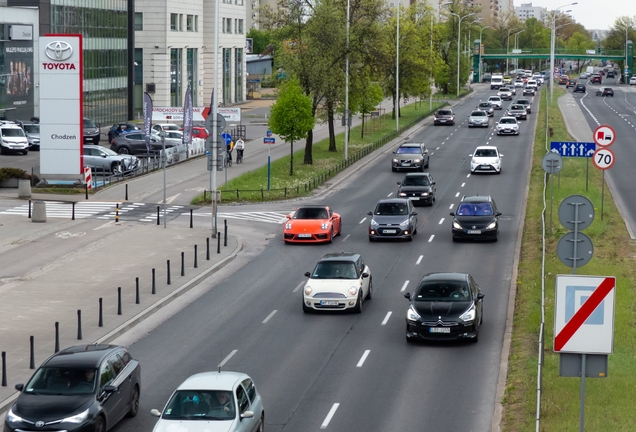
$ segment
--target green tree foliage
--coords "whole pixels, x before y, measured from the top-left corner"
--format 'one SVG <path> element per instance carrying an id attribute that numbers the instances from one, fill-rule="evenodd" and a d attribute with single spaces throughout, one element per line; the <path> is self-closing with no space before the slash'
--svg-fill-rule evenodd
<path id="1" fill-rule="evenodd" d="M 272 36 L 270 31 L 265 30 L 265 31 L 253 28 L 247 33 L 246 38 L 253 38 L 253 54 L 261 54 L 267 49 L 271 42 Z"/>
<path id="2" fill-rule="evenodd" d="M 362 119 L 361 138 L 364 137 L 365 116 L 374 111 L 383 98 L 383 93 L 382 88 L 379 83 L 371 81 L 369 74 L 369 67 L 360 70 L 351 82 L 349 100 L 349 108 L 352 113 L 358 113 L 362 114 Z"/>
<path id="3" fill-rule="evenodd" d="M 293 174 L 293 156 L 294 152 L 293 147 L 294 142 L 299 140 L 306 136 L 308 131 L 313 129 L 314 125 L 314 117 L 312 113 L 312 101 L 310 97 L 305 95 L 301 87 L 299 81 L 295 78 L 284 81 L 281 85 L 276 103 L 272 107 L 269 122 L 270 129 L 291 145 L 290 172 L 291 177 Z"/>

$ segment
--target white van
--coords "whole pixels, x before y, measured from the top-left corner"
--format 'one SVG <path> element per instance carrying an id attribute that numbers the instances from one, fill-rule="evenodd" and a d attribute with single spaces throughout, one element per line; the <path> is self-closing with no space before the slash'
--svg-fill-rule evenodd
<path id="1" fill-rule="evenodd" d="M 586 73 L 591 76 L 594 72 L 594 67 L 592 66 L 588 66 L 586 69 Z"/>
<path id="2" fill-rule="evenodd" d="M 5 121 L 0 121 L 0 154 L 16 152 L 20 152 L 25 155 L 28 154 L 29 142 L 22 128 L 17 123 Z"/>
<path id="3" fill-rule="evenodd" d="M 498 89 L 502 86 L 504 85 L 503 80 L 503 76 L 499 75 L 498 76 L 494 75 L 491 78 L 490 85 L 490 89 Z"/>

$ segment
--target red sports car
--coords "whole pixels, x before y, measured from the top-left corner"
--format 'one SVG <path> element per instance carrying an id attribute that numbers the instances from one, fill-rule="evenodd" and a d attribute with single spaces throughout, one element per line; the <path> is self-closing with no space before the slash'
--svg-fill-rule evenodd
<path id="1" fill-rule="evenodd" d="M 209 136 L 208 132 L 205 127 L 193 126 L 192 131 L 192 137 L 194 138 L 198 138 L 205 139 Z M 183 131 L 183 127 L 178 130 Z"/>
<path id="2" fill-rule="evenodd" d="M 334 237 L 341 234 L 341 216 L 333 211 L 329 206 L 303 206 L 298 208 L 295 212 L 288 214 L 283 229 L 283 237 L 285 243 L 299 242 L 326 242 L 331 243 Z"/>

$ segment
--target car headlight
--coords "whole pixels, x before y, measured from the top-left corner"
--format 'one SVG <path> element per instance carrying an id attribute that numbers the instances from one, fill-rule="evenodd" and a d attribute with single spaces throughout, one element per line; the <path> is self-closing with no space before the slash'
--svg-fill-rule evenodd
<path id="1" fill-rule="evenodd" d="M 328 223 L 322 223 L 321 225 L 321 229 L 324 230 L 326 230 L 328 227 Z"/>
<path id="2" fill-rule="evenodd" d="M 453 221 L 453 228 L 458 229 L 463 229 L 461 225 L 456 221 Z"/>
<path id="3" fill-rule="evenodd" d="M 408 195 L 407 194 L 403 192 L 401 192 L 400 191 L 399 196 L 403 197 Z"/>
<path id="4" fill-rule="evenodd" d="M 290 230 L 292 228 L 292 224 L 290 223 L 286 223 L 285 225 L 285 229 Z"/>
<path id="5" fill-rule="evenodd" d="M 393 162 L 397 163 L 399 161 L 397 160 L 399 159 L 395 158 L 394 157 Z"/>
<path id="6" fill-rule="evenodd" d="M 11 408 L 7 413 L 6 418 L 7 421 L 16 423 L 17 422 L 21 422 L 24 420 L 13 412 Z"/>
<path id="7" fill-rule="evenodd" d="M 424 192 L 420 195 L 424 196 L 428 196 L 430 194 L 428 192 Z"/>
<path id="8" fill-rule="evenodd" d="M 488 225 L 486 229 L 493 229 L 497 226 L 497 222 L 495 221 L 494 221 Z"/>
<path id="9" fill-rule="evenodd" d="M 423 160 L 421 159 L 414 159 L 415 164 L 416 163 L 419 163 Z"/>
<path id="10" fill-rule="evenodd" d="M 409 219 L 407 219 L 402 222 L 400 224 L 401 227 L 404 227 L 409 225 Z"/>
<path id="11" fill-rule="evenodd" d="M 407 311 L 407 315 L 406 316 L 407 320 L 412 321 L 416 321 L 420 319 L 421 317 L 414 309 L 411 305 Z"/>
<path id="12" fill-rule="evenodd" d="M 349 289 L 349 293 L 351 296 L 355 296 L 357 293 L 357 287 L 353 286 L 352 285 Z"/>
<path id="13" fill-rule="evenodd" d="M 309 286 L 306 286 L 304 289 L 305 296 L 306 294 L 307 296 L 311 294 L 312 290 L 313 289 Z"/>
<path id="14" fill-rule="evenodd" d="M 474 303 L 470 308 L 459 317 L 462 320 L 466 322 L 470 322 L 475 320 L 475 315 L 476 315 Z"/>
<path id="15" fill-rule="evenodd" d="M 89 413 L 88 409 L 83 412 L 79 414 L 69 417 L 65 418 L 60 421 L 63 423 L 71 423 L 80 424 L 84 422 L 88 417 Z"/>
<path id="16" fill-rule="evenodd" d="M 493 165 L 498 165 L 500 164 L 500 160 L 494 160 L 493 163 Z"/>
<path id="17" fill-rule="evenodd" d="M 370 224 L 372 226 L 379 226 L 379 224 L 373 219 L 371 219 Z"/>

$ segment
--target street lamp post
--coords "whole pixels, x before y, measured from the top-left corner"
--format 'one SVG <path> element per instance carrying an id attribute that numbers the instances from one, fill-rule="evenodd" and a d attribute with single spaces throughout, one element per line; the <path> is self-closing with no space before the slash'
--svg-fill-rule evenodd
<path id="1" fill-rule="evenodd" d="M 480 33 L 479 42 L 480 46 L 479 47 L 479 77 L 481 81 L 482 77 L 482 52 L 482 47 L 481 49 L 482 41 L 482 34 L 484 29 L 488 28 L 492 28 L 492 26 L 485 26 L 480 29 Z"/>
<path id="2" fill-rule="evenodd" d="M 399 101 L 400 97 L 399 90 L 399 27 L 400 5 L 399 0 L 396 4 L 397 10 L 396 35 L 396 74 L 395 78 L 396 90 L 395 107 L 396 133 L 399 129 Z"/>
<path id="3" fill-rule="evenodd" d="M 526 30 L 522 30 L 514 34 L 515 38 L 514 50 L 515 49 L 517 49 L 517 36 L 521 33 L 525 31 Z M 518 58 L 515 58 L 515 68 L 518 69 Z"/>
<path id="4" fill-rule="evenodd" d="M 629 27 L 627 25 L 621 26 L 622 25 L 617 25 L 617 27 L 622 28 L 625 30 L 625 62 L 623 70 L 621 74 L 623 78 L 624 84 L 628 84 L 628 82 L 626 79 L 625 71 L 627 67 L 628 63 L 628 55 L 627 51 L 628 37 L 628 31 Z"/>
<path id="5" fill-rule="evenodd" d="M 429 103 L 429 110 L 432 111 L 432 104 L 433 84 L 432 69 L 433 47 L 433 16 L 431 13 L 430 40 L 430 50 L 431 68 L 430 77 L 429 84 L 430 82 Z M 438 17 L 439 21 L 439 16 L 440 10 L 442 6 L 449 5 L 454 2 L 450 2 L 439 3 L 437 7 Z"/>
<path id="6" fill-rule="evenodd" d="M 348 158 L 348 145 L 349 131 L 350 127 L 349 120 L 350 116 L 349 115 L 349 49 L 350 7 L 350 0 L 347 0 L 347 7 L 346 40 L 346 61 L 345 84 L 345 108 L 344 112 L 345 122 L 344 149 L 344 156 L 345 162 Z"/>
<path id="7" fill-rule="evenodd" d="M 572 3 L 566 4 L 558 7 L 554 10 L 552 15 L 551 36 L 550 64 L 549 76 L 550 80 L 550 103 L 552 103 L 554 82 L 554 69 L 555 43 L 556 27 L 555 29 L 556 21 L 556 14 L 558 10 L 565 7 L 575 5 L 579 2 L 574 2 Z"/>
<path id="8" fill-rule="evenodd" d="M 456 96 L 459 97 L 459 89 L 460 77 L 459 79 L 460 71 L 460 52 L 461 30 L 461 21 L 467 17 L 472 16 L 476 14 L 475 12 L 470 13 L 462 17 L 461 16 L 450 11 L 450 14 L 458 17 L 458 28 L 457 51 L 457 81 Z"/>

